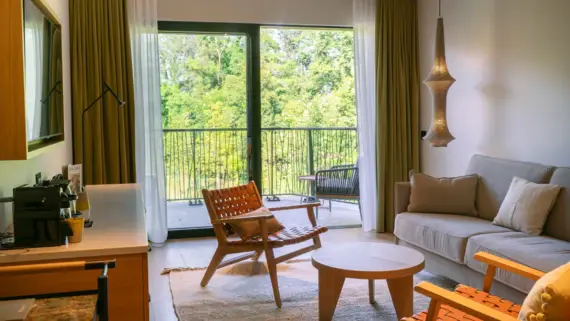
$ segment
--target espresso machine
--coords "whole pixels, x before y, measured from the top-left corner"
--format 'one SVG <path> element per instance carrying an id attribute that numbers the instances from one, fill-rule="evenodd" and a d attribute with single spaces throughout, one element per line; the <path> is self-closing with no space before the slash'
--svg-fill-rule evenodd
<path id="1" fill-rule="evenodd" d="M 15 247 L 36 247 L 57 246 L 66 244 L 66 237 L 73 235 L 71 230 L 65 219 L 68 218 L 66 213 L 70 213 L 70 208 L 74 199 L 73 195 L 66 194 L 63 187 L 69 185 L 69 181 L 59 179 L 57 180 L 47 181 L 41 186 L 30 186 L 26 185 L 18 187 L 13 190 L 13 211 L 14 243 Z"/>

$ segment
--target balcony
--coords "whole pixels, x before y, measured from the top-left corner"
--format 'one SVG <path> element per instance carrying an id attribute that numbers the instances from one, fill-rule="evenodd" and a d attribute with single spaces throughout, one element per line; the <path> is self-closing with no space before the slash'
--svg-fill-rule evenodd
<path id="1" fill-rule="evenodd" d="M 201 197 L 201 190 L 224 188 L 246 183 L 249 176 L 247 162 L 247 129 L 163 129 L 166 185 L 168 205 L 168 229 L 205 227 L 211 224 Z M 262 194 L 267 207 L 297 204 L 312 194 L 309 183 L 298 179 L 299 176 L 310 174 L 320 169 L 327 169 L 335 165 L 354 164 L 357 158 L 357 134 L 355 128 L 263 128 L 261 132 L 262 136 Z M 323 202 L 319 212 L 319 224 L 330 226 L 354 226 L 360 224 L 359 208 L 356 203 L 341 201 Z M 305 224 L 306 215 L 296 215 L 291 213 L 277 217 L 286 224 Z"/>

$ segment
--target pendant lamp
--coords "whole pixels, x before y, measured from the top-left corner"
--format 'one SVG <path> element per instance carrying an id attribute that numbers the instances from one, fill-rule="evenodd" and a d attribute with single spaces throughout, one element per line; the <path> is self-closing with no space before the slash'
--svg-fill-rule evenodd
<path id="1" fill-rule="evenodd" d="M 430 128 L 424 139 L 430 143 L 432 147 L 445 147 L 456 138 L 450 132 L 447 124 L 446 115 L 446 108 L 447 94 L 449 89 L 455 80 L 450 74 L 447 67 L 445 56 L 445 48 L 443 18 L 441 16 L 441 0 L 439 0 L 439 15 L 437 22 L 435 50 L 435 56 L 433 65 L 430 73 L 423 83 L 430 89 L 432 97 L 433 118 Z"/>

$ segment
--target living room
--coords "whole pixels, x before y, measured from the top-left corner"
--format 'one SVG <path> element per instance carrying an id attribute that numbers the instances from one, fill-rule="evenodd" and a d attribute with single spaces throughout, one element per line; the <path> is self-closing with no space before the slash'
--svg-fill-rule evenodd
<path id="1" fill-rule="evenodd" d="M 5 138 L 0 144 L 0 278 L 1 318 L 17 306 L 16 320 L 100 320 L 547 320 L 569 320 L 570 232 L 570 157 L 566 133 L 570 118 L 570 44 L 563 32 L 570 29 L 570 2 L 563 0 L 240 0 L 3 0 L 0 9 L 3 60 L 0 64 L 0 132 Z"/>

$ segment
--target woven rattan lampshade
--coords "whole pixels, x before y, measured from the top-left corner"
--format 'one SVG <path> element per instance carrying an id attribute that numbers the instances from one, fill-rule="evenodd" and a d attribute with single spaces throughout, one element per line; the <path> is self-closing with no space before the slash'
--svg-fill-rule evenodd
<path id="1" fill-rule="evenodd" d="M 449 73 L 445 57 L 445 50 L 444 33 L 443 18 L 440 16 L 437 21 L 437 26 L 434 63 L 430 73 L 423 83 L 429 88 L 432 95 L 433 103 L 433 116 L 431 125 L 429 131 L 423 139 L 429 141 L 432 147 L 447 147 L 448 144 L 456 138 L 450 132 L 447 124 L 446 115 L 446 108 L 447 94 L 449 89 L 455 80 Z"/>

